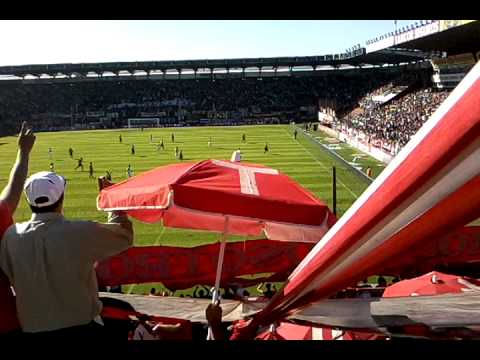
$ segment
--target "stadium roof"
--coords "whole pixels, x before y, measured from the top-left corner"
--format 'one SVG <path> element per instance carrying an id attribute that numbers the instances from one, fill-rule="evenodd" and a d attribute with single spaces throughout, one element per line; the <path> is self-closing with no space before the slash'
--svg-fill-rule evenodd
<path id="1" fill-rule="evenodd" d="M 448 55 L 456 55 L 468 53 L 477 53 L 480 49 L 480 21 L 476 21 L 460 26 L 453 27 L 449 29 L 435 33 L 431 35 L 412 40 L 401 44 L 401 47 L 407 49 L 416 49 L 424 51 L 442 51 L 447 52 Z"/>
<path id="2" fill-rule="evenodd" d="M 54 76 L 58 74 L 70 75 L 74 74 L 83 75 L 90 73 L 110 73 L 148 71 L 188 70 L 208 69 L 212 70 L 219 69 L 278 68 L 291 68 L 310 67 L 315 68 L 324 66 L 336 68 L 342 66 L 357 66 L 365 64 L 371 65 L 396 64 L 414 62 L 425 58 L 425 56 L 414 51 L 402 51 L 386 50 L 366 55 L 364 49 L 358 49 L 350 53 L 346 54 L 325 55 L 317 56 L 260 58 L 227 59 L 209 60 L 150 61 L 142 62 L 127 62 L 60 64 L 5 66 L 0 67 L 0 75 L 22 77 L 28 75 L 39 76 L 43 74 Z"/>

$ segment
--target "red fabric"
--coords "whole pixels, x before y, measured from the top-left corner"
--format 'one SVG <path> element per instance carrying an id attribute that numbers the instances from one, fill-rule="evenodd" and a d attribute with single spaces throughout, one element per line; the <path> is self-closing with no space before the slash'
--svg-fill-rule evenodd
<path id="1" fill-rule="evenodd" d="M 408 277 L 413 270 L 418 275 L 433 271 L 437 265 L 454 265 L 480 261 L 480 226 L 469 226 L 462 227 L 445 235 L 433 238 L 428 240 L 423 243 L 417 244 L 408 250 L 409 257 L 401 257 L 390 262 L 383 272 L 386 275 L 400 275 L 400 277 Z"/>
<path id="2" fill-rule="evenodd" d="M 441 294 L 456 293 L 460 293 L 471 290 L 472 286 L 474 288 L 480 286 L 480 281 L 475 279 L 446 274 L 434 271 L 433 271 L 418 277 L 401 281 L 387 287 L 383 293 L 383 297 L 399 297 L 436 295 Z M 436 279 L 436 283 L 432 282 Z"/>
<path id="3" fill-rule="evenodd" d="M 111 319 L 120 320 L 130 320 L 129 316 L 137 316 L 141 315 L 141 314 L 135 311 L 133 311 L 127 310 L 112 306 L 103 306 L 101 314 L 102 317 Z"/>
<path id="4" fill-rule="evenodd" d="M 384 335 L 377 334 L 375 333 L 361 332 L 349 331 L 345 331 L 344 335 L 343 336 L 343 340 L 385 340 L 387 337 Z"/>
<path id="5" fill-rule="evenodd" d="M 272 332 L 268 330 L 268 331 L 265 332 L 260 334 L 255 337 L 255 340 L 289 340 L 287 339 L 286 339 L 282 336 L 276 332 Z"/>
<path id="6" fill-rule="evenodd" d="M 180 328 L 176 331 L 172 332 L 166 331 L 160 333 L 162 340 L 192 340 L 192 329 L 191 322 L 187 320 L 155 316 L 150 316 L 148 320 L 157 323 L 167 324 L 171 325 L 180 324 Z M 104 318 L 119 320 L 130 320 L 129 316 L 138 316 L 143 315 L 135 311 L 131 311 L 117 308 L 117 307 L 108 306 L 104 306 L 102 310 L 101 316 Z"/>
<path id="7" fill-rule="evenodd" d="M 241 166 L 246 169 L 274 170 L 261 165 L 244 162 L 240 163 L 221 161 L 221 166 L 217 160 L 207 160 L 196 163 L 186 163 L 163 166 L 144 173 L 102 190 L 99 196 L 98 205 L 100 209 L 132 209 L 131 215 L 143 221 L 157 221 L 164 216 L 163 210 L 151 207 L 168 207 L 168 193 L 173 190 L 173 201 L 179 207 L 213 214 L 232 215 L 271 221 L 310 225 L 322 225 L 325 217 L 329 212 L 327 206 L 313 195 L 284 174 L 265 174 L 256 172 L 246 187 L 258 189 L 258 195 L 242 192 L 240 171 L 227 166 Z M 329 226 L 334 222 L 334 218 L 329 216 Z"/>
<path id="8" fill-rule="evenodd" d="M 256 334 L 256 328 L 252 327 L 251 324 L 251 320 L 240 320 L 233 323 L 233 329 L 231 337 L 230 335 L 230 340 L 252 340 L 255 338 Z"/>
<path id="9" fill-rule="evenodd" d="M 161 282 L 168 288 L 172 290 L 188 288 L 199 284 L 206 285 L 214 285 L 219 251 L 219 243 L 190 248 L 162 246 L 134 247 L 118 255 L 105 260 L 98 265 L 96 269 L 99 285 L 106 286 L 155 282 Z M 242 286 L 250 286 L 259 282 L 270 281 L 284 281 L 291 272 L 313 247 L 311 243 L 290 243 L 262 239 L 242 242 L 227 243 L 225 249 L 224 265 L 222 270 L 221 287 L 235 282 Z M 267 273 L 263 278 L 253 280 L 237 278 L 240 275 Z"/>
<path id="10" fill-rule="evenodd" d="M 16 313 L 16 309 L 15 298 L 12 293 L 9 281 L 7 277 L 0 268 L 0 334 L 1 334 L 20 329 L 20 325 Z M 4 202 L 0 201 L 0 240 L 7 228 L 13 224 L 12 215 L 8 207 Z"/>
<path id="11" fill-rule="evenodd" d="M 284 340 L 312 340 L 312 327 L 308 326 L 305 326 L 283 322 L 276 329 L 277 334 L 281 336 Z"/>
<path id="12" fill-rule="evenodd" d="M 339 283 L 344 288 L 366 276 L 380 273 L 387 267 L 391 260 L 408 254 L 408 249 L 412 244 L 419 243 L 424 239 L 433 238 L 445 233 L 448 229 L 455 228 L 470 222 L 477 218 L 480 211 L 480 175 L 442 201 L 435 207 L 418 218 L 393 236 L 386 242 L 373 251 L 369 255 L 358 260 L 345 272 L 336 274 L 328 284 L 305 297 L 303 301 L 308 302 L 334 292 Z"/>
<path id="13" fill-rule="evenodd" d="M 330 295 L 369 274 L 373 274 L 384 269 L 392 259 L 401 256 L 408 256 L 408 248 L 425 240 L 443 234 L 450 229 L 464 225 L 477 218 L 480 210 L 480 176 L 475 176 L 473 171 L 478 170 L 478 162 L 474 165 L 475 153 L 479 148 L 480 128 L 480 64 L 477 64 L 425 126 L 412 140 L 416 147 L 407 146 L 371 186 L 375 191 L 366 191 L 352 211 L 341 220 L 342 226 L 332 228 L 324 238 L 325 242 L 319 243 L 293 273 L 283 290 L 274 297 L 271 303 L 254 317 L 254 324 L 267 324 L 283 317 L 290 312 L 319 299 Z M 400 221 L 388 223 L 395 231 L 382 239 L 370 240 L 378 233 L 383 234 L 383 224 L 393 218 Z M 397 224 L 408 218 L 405 214 L 407 209 L 416 216 L 402 227 Z M 438 183 L 437 194 L 418 198 Z M 362 247 L 366 243 L 371 249 L 362 253 Z M 464 166 L 458 170 L 454 166 Z M 458 179 L 467 182 L 462 184 Z M 467 179 L 463 174 L 469 174 Z M 353 254 L 348 259 L 347 254 Z"/>

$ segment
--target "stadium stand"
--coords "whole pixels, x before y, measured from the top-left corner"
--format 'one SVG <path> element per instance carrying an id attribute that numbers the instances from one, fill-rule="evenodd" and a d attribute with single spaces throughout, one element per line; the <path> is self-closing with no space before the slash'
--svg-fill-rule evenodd
<path id="1" fill-rule="evenodd" d="M 1 81 L 0 86 L 0 122 L 3 134 L 14 129 L 19 121 L 26 120 L 33 124 L 36 130 L 63 130 L 77 128 L 105 128 L 126 127 L 129 118 L 158 117 L 162 126 L 230 125 L 239 124 L 282 123 L 312 121 L 316 118 L 318 99 L 328 99 L 335 107 L 337 114 L 347 113 L 358 106 L 358 101 L 374 90 L 391 83 L 397 83 L 405 78 L 412 79 L 426 78 L 430 76 L 431 69 L 406 69 L 402 67 L 393 67 L 388 69 L 366 69 L 347 72 L 312 72 L 308 75 L 272 78 L 226 79 L 212 81 L 208 79 L 196 80 L 183 79 L 179 80 L 97 79 L 86 81 L 37 80 L 30 83 L 22 81 Z"/>

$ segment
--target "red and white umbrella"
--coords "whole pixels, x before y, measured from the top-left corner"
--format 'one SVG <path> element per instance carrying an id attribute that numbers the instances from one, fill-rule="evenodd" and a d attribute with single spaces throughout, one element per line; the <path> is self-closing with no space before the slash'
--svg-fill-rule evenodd
<path id="1" fill-rule="evenodd" d="M 383 297 L 397 297 L 420 296 L 430 296 L 442 294 L 457 293 L 476 291 L 480 291 L 480 281 L 471 278 L 441 273 L 439 272 L 433 271 L 418 277 L 401 281 L 387 287 L 383 293 Z"/>
<path id="2" fill-rule="evenodd" d="M 97 199 L 97 208 L 106 211 L 124 210 L 131 216 L 141 221 L 152 223 L 162 221 L 165 226 L 221 232 L 223 234 L 217 269 L 214 297 L 213 301 L 217 300 L 227 234 L 258 236 L 262 234 L 269 239 L 302 242 L 318 242 L 326 232 L 335 223 L 336 218 L 324 203 L 287 176 L 274 169 L 262 165 L 218 160 L 207 160 L 203 161 L 168 165 L 151 170 L 104 189 L 100 193 Z"/>
<path id="3" fill-rule="evenodd" d="M 141 221 L 152 223 L 163 221 L 164 226 L 220 232 L 225 232 L 225 220 L 228 216 L 228 234 L 259 236 L 264 232 L 265 236 L 270 239 L 301 242 L 317 242 L 335 221 L 335 217 L 324 203 L 289 177 L 276 170 L 261 165 L 217 160 L 204 161 L 175 164 L 159 167 L 136 176 L 102 190 L 97 199 L 97 208 L 104 211 L 125 210 L 131 216 Z"/>

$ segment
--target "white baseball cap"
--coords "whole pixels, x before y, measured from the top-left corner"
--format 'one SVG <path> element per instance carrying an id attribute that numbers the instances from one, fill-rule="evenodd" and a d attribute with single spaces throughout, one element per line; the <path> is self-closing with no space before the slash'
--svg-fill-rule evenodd
<path id="1" fill-rule="evenodd" d="M 39 208 L 49 206 L 57 202 L 63 194 L 65 190 L 66 180 L 61 176 L 53 172 L 42 171 L 34 174 L 27 179 L 25 184 L 24 189 L 28 203 L 31 205 Z"/>

